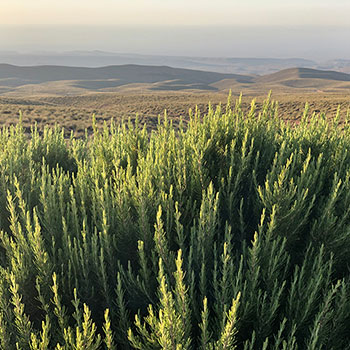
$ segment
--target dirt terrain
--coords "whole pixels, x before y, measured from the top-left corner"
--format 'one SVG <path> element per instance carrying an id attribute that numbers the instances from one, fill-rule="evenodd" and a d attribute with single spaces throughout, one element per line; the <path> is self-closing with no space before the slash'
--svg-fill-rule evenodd
<path id="1" fill-rule="evenodd" d="M 146 123 L 151 128 L 157 124 L 159 114 L 163 115 L 165 110 L 174 123 L 178 123 L 181 116 L 184 120 L 188 119 L 188 111 L 198 106 L 201 113 L 207 113 L 209 100 L 214 107 L 219 104 L 225 105 L 227 98 L 227 92 L 214 93 L 174 92 L 162 92 L 134 93 L 103 93 L 64 97 L 44 97 L 16 98 L 0 97 L 0 126 L 18 123 L 20 111 L 22 115 L 23 125 L 29 133 L 32 124 L 37 123 L 39 130 L 46 125 L 53 125 L 58 124 L 64 127 L 68 135 L 72 130 L 78 137 L 84 135 L 86 129 L 91 132 L 92 116 L 95 115 L 97 123 L 102 126 L 105 121 L 109 122 L 112 118 L 118 120 L 130 118 L 134 120 L 137 114 L 141 123 Z M 306 101 L 308 101 L 310 113 L 323 113 L 330 118 L 335 117 L 339 105 L 342 118 L 345 118 L 347 113 L 350 109 L 350 94 L 330 93 L 285 94 L 276 92 L 272 94 L 272 99 L 279 102 L 279 116 L 284 119 L 294 121 L 300 119 L 303 113 Z M 252 98 L 257 100 L 257 110 L 259 110 L 262 101 L 266 98 L 267 94 L 248 94 L 243 96 L 243 108 L 248 111 Z M 239 94 L 232 94 L 232 101 L 238 98 Z"/>

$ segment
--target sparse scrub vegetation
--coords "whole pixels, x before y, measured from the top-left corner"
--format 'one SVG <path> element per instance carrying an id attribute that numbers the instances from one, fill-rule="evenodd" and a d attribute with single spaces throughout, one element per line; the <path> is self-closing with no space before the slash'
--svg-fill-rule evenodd
<path id="1" fill-rule="evenodd" d="M 41 136 L 34 127 L 29 141 L 21 125 L 6 127 L 0 132 L 0 348 L 8 350 L 139 349 L 192 350 L 291 350 L 350 349 L 350 248 L 350 129 L 347 117 L 339 129 L 339 115 L 331 122 L 318 115 L 308 115 L 307 107 L 299 125 L 288 124 L 278 117 L 277 104 L 267 99 L 257 114 L 254 101 L 248 114 L 244 112 L 240 101 L 213 109 L 209 106 L 207 115 L 200 116 L 198 111 L 192 111 L 186 127 L 175 128 L 165 116 L 151 133 L 137 124 L 112 125 L 100 131 L 95 124 L 92 137 L 66 139 L 63 130 L 46 128 Z"/>
<path id="2" fill-rule="evenodd" d="M 163 115 L 165 108 L 170 121 L 177 127 L 181 116 L 184 122 L 188 122 L 188 110 L 198 107 L 202 114 L 208 114 L 208 101 L 212 102 L 213 109 L 220 104 L 225 105 L 227 98 L 227 93 L 174 92 L 166 92 L 149 93 L 110 93 L 88 94 L 80 96 L 55 96 L 48 97 L 32 96 L 28 99 L 20 98 L 8 98 L 0 97 L 0 127 L 13 125 L 17 125 L 19 110 L 23 114 L 22 124 L 26 133 L 30 134 L 31 126 L 36 123 L 40 134 L 46 125 L 53 127 L 57 124 L 63 127 L 68 138 L 73 130 L 76 137 L 80 138 L 85 136 L 85 128 L 91 135 L 91 116 L 95 115 L 97 125 L 102 128 L 105 122 L 109 123 L 112 117 L 118 123 L 124 118 L 134 120 L 137 113 L 140 126 L 147 123 L 147 129 L 157 129 L 158 114 Z M 318 115 L 321 111 L 329 118 L 333 118 L 339 106 L 343 118 L 350 108 L 350 103 L 347 92 L 343 91 L 342 93 L 294 93 L 274 95 L 274 99 L 279 100 L 279 118 L 293 122 L 299 122 L 306 102 L 308 100 L 310 116 L 315 111 Z M 241 107 L 245 114 L 249 112 L 251 99 L 255 98 L 257 112 L 261 112 L 268 88 L 265 87 L 258 92 L 258 96 L 244 93 Z"/>

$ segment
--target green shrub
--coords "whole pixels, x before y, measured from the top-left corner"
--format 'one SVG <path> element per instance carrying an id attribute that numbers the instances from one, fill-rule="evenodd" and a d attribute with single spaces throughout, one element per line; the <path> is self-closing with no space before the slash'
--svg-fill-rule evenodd
<path id="1" fill-rule="evenodd" d="M 41 137 L 34 128 L 29 141 L 21 126 L 5 128 L 0 132 L 0 345 L 2 349 L 62 350 L 129 349 L 214 350 L 243 349 L 247 350 L 350 349 L 350 291 L 349 272 L 350 250 L 350 135 L 348 124 L 340 128 L 338 119 L 330 123 L 318 115 L 308 116 L 307 109 L 299 125 L 291 125 L 278 119 L 277 104 L 267 99 L 260 114 L 256 113 L 254 102 L 248 115 L 243 114 L 240 100 L 223 110 L 220 106 L 204 116 L 190 112 L 190 120 L 186 127 L 175 128 L 165 115 L 155 131 L 149 132 L 137 124 L 105 127 L 103 131 L 95 130 L 92 138 L 66 140 L 61 128 L 46 129 Z"/>

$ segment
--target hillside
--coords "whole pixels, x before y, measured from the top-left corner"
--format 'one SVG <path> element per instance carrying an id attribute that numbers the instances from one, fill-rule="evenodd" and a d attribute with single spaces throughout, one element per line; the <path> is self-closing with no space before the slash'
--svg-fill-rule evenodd
<path id="1" fill-rule="evenodd" d="M 5 63 L 22 66 L 27 65 L 33 66 L 42 65 L 59 65 L 81 67 L 95 67 L 131 64 L 160 66 L 164 65 L 179 68 L 210 71 L 224 73 L 243 74 L 247 75 L 256 74 L 262 75 L 297 66 L 315 68 L 319 65 L 314 61 L 300 58 L 283 58 L 219 57 L 205 57 L 152 55 L 125 53 L 117 53 L 95 50 L 90 51 L 46 52 L 19 53 L 17 52 L 0 52 L 0 62 Z M 340 66 L 342 67 L 350 66 L 343 62 L 334 64 L 333 62 L 327 62 L 323 65 L 329 69 Z"/>
<path id="2" fill-rule="evenodd" d="M 247 76 L 185 69 L 173 68 L 166 66 L 151 66 L 131 65 L 109 66 L 96 68 L 80 67 L 54 66 L 16 66 L 5 64 L 0 64 L 0 85 L 7 86 L 19 86 L 31 84 L 37 84 L 58 81 L 71 81 L 73 87 L 79 87 L 89 90 L 95 90 L 114 87 L 136 83 L 146 83 L 150 84 L 164 82 L 165 88 L 173 83 L 178 86 L 183 87 L 195 85 L 199 88 L 204 89 L 210 89 L 209 85 L 223 79 L 234 79 L 240 82 L 247 82 L 253 79 Z"/>
<path id="3" fill-rule="evenodd" d="M 175 68 L 167 66 L 133 65 L 135 64 L 109 66 L 96 68 L 84 67 L 55 66 L 51 65 L 41 66 L 17 66 L 5 64 L 0 64 L 0 95 L 19 98 L 35 96 L 66 96 L 71 95 L 76 96 L 94 93 L 140 93 L 160 91 L 175 92 L 179 91 L 206 92 L 226 92 L 231 89 L 234 93 L 243 92 L 247 94 L 257 95 L 266 94 L 269 90 L 278 91 L 282 93 L 331 92 L 345 92 L 350 91 L 350 75 L 343 72 L 305 68 L 294 68 L 286 69 L 270 74 L 260 76 L 239 74 L 228 74 L 199 70 Z"/>
<path id="4" fill-rule="evenodd" d="M 256 79 L 256 82 L 263 83 L 275 83 L 292 80 L 301 79 L 318 79 L 334 81 L 339 81 L 350 82 L 350 74 L 335 71 L 323 70 L 319 70 L 307 68 L 290 68 L 292 69 L 287 69 L 274 73 L 262 76 Z"/>

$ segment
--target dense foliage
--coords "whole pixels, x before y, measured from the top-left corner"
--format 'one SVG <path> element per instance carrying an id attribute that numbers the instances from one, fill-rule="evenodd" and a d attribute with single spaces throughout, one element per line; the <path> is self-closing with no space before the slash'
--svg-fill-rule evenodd
<path id="1" fill-rule="evenodd" d="M 247 350 L 350 349 L 350 128 L 346 121 L 340 129 L 338 116 L 329 124 L 323 115 L 308 116 L 307 107 L 299 125 L 291 125 L 278 119 L 276 103 L 266 100 L 262 113 L 256 114 L 254 101 L 249 115 L 243 115 L 239 101 L 224 108 L 209 109 L 208 115 L 201 117 L 199 111 L 191 112 L 189 124 L 176 130 L 165 117 L 151 134 L 137 125 L 112 126 L 95 132 L 92 138 L 66 140 L 62 130 L 46 128 L 42 136 L 34 128 L 29 139 L 20 126 L 3 129 L 0 135 L 0 223 L 1 227 L 0 286 L 0 349 L 66 350 L 125 349 L 207 350 L 242 349 Z"/>

